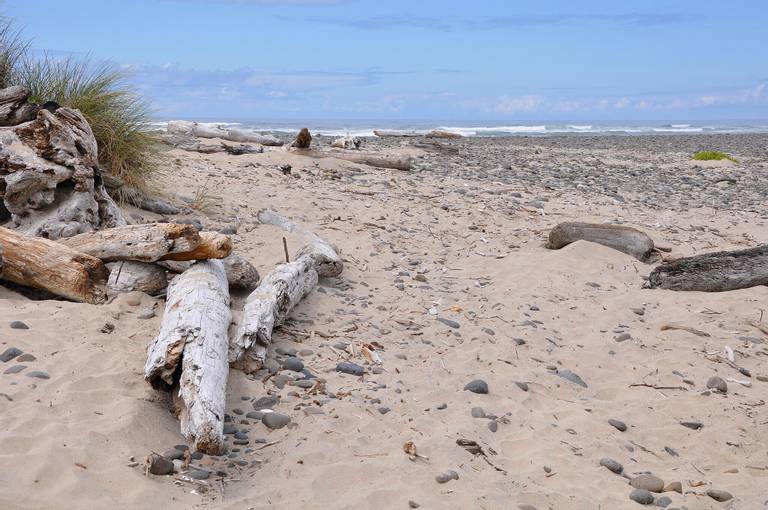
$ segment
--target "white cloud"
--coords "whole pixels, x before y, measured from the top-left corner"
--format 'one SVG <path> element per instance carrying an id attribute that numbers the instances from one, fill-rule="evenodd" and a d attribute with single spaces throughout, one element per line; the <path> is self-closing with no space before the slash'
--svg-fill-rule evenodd
<path id="1" fill-rule="evenodd" d="M 515 97 L 505 96 L 501 97 L 498 103 L 493 107 L 494 111 L 501 113 L 529 112 L 533 112 L 541 105 L 542 101 L 538 96 L 530 95 L 525 96 Z"/>

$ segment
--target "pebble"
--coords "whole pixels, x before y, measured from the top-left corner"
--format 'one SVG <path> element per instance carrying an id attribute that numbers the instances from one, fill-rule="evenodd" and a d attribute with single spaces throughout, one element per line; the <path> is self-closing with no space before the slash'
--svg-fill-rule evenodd
<path id="1" fill-rule="evenodd" d="M 155 317 L 155 313 L 154 309 L 149 308 L 141 311 L 137 314 L 137 318 L 143 320 L 151 319 L 151 318 Z"/>
<path id="2" fill-rule="evenodd" d="M 473 407 L 471 410 L 471 416 L 474 418 L 485 418 L 486 414 L 484 410 L 480 407 Z"/>
<path id="3" fill-rule="evenodd" d="M 0 356 L 0 361 L 7 362 L 23 354 L 23 351 L 15 347 L 10 347 L 5 350 Z"/>
<path id="4" fill-rule="evenodd" d="M 734 497 L 730 493 L 724 490 L 710 489 L 707 491 L 707 495 L 711 498 L 719 502 L 725 502 L 730 500 Z"/>
<path id="5" fill-rule="evenodd" d="M 197 480 L 207 480 L 210 476 L 211 472 L 205 470 L 199 469 L 191 469 L 185 474 L 190 478 Z"/>
<path id="6" fill-rule="evenodd" d="M 46 380 L 51 378 L 50 377 L 48 373 L 43 371 L 32 371 L 25 374 L 29 377 L 42 379 Z"/>
<path id="7" fill-rule="evenodd" d="M 758 381 L 763 382 L 768 382 L 768 375 L 757 375 L 756 378 Z"/>
<path id="8" fill-rule="evenodd" d="M 264 425 L 273 430 L 280 429 L 288 425 L 291 421 L 291 417 L 280 413 L 272 412 L 264 415 L 261 420 Z"/>
<path id="9" fill-rule="evenodd" d="M 466 384 L 464 388 L 465 391 L 470 391 L 474 393 L 481 394 L 488 394 L 489 390 L 488 386 L 486 382 L 480 379 L 476 379 Z"/>
<path id="10" fill-rule="evenodd" d="M 695 430 L 699 430 L 703 428 L 703 423 L 695 421 L 682 421 L 679 423 L 685 427 Z"/>
<path id="11" fill-rule="evenodd" d="M 342 362 L 337 365 L 336 370 L 343 373 L 356 376 L 360 376 L 364 375 L 365 371 L 363 367 L 351 362 Z"/>
<path id="12" fill-rule="evenodd" d="M 234 434 L 237 430 L 233 424 L 229 423 L 224 423 L 223 426 L 223 434 L 226 435 Z"/>
<path id="13" fill-rule="evenodd" d="M 460 328 L 460 324 L 456 321 L 449 319 L 438 317 L 437 320 L 438 321 L 446 325 L 451 328 L 457 329 Z"/>
<path id="14" fill-rule="evenodd" d="M 174 465 L 172 461 L 162 456 L 158 455 L 151 455 L 149 459 L 149 472 L 154 475 L 159 475 L 159 476 L 171 474 L 174 470 Z"/>
<path id="15" fill-rule="evenodd" d="M 682 494 L 682 483 L 679 481 L 673 481 L 675 482 L 671 482 L 664 486 L 663 491 L 664 492 L 676 492 Z"/>
<path id="16" fill-rule="evenodd" d="M 669 506 L 672 502 L 671 498 L 667 496 L 660 496 L 662 497 L 657 498 L 654 503 L 657 507 L 665 508 Z"/>
<path id="17" fill-rule="evenodd" d="M 31 362 L 36 361 L 37 358 L 34 355 L 26 353 L 20 356 L 15 360 L 18 362 Z"/>
<path id="18" fill-rule="evenodd" d="M 391 410 L 390 408 L 385 406 L 382 406 L 378 408 L 378 410 L 380 413 L 380 414 L 384 415 L 390 412 Z"/>
<path id="19" fill-rule="evenodd" d="M 448 406 L 447 403 L 441 403 L 435 408 L 438 410 L 442 410 L 447 409 Z"/>
<path id="20" fill-rule="evenodd" d="M 516 386 L 525 392 L 529 391 L 529 387 L 527 383 L 525 382 L 515 382 Z"/>
<path id="21" fill-rule="evenodd" d="M 624 422 L 612 418 L 608 420 L 608 423 L 615 428 L 621 432 L 625 432 L 627 430 L 627 426 Z"/>
<path id="22" fill-rule="evenodd" d="M 488 428 L 490 431 L 495 433 L 498 429 L 498 423 L 496 420 L 492 420 L 488 422 Z"/>
<path id="23" fill-rule="evenodd" d="M 3 374 L 15 374 L 20 372 L 26 369 L 28 365 L 15 365 L 10 367 L 3 372 Z"/>
<path id="24" fill-rule="evenodd" d="M 453 480 L 458 480 L 459 476 L 457 472 L 452 470 L 449 470 L 436 476 L 436 481 L 441 484 L 447 483 Z"/>
<path id="25" fill-rule="evenodd" d="M 173 448 L 163 452 L 162 455 L 165 458 L 172 461 L 178 459 L 182 459 L 184 455 L 183 451 Z"/>
<path id="26" fill-rule="evenodd" d="M 312 388 L 316 384 L 312 380 L 304 379 L 301 380 L 293 381 L 289 384 L 292 386 L 298 387 L 306 389 Z"/>
<path id="27" fill-rule="evenodd" d="M 665 485 L 661 479 L 651 474 L 643 474 L 635 477 L 630 480 L 630 485 L 635 488 L 658 493 L 662 492 Z"/>
<path id="28" fill-rule="evenodd" d="M 588 387 L 587 383 L 577 374 L 569 370 L 557 370 L 556 374 L 561 377 L 573 383 L 586 388 Z"/>
<path id="29" fill-rule="evenodd" d="M 629 498 L 634 501 L 642 505 L 651 505 L 654 501 L 654 496 L 649 491 L 642 489 L 634 489 L 630 494 Z"/>
<path id="30" fill-rule="evenodd" d="M 721 393 L 727 393 L 728 389 L 726 381 L 721 378 L 722 377 L 714 376 L 708 379 L 706 386 L 708 389 L 712 389 L 717 391 Z"/>
<path id="31" fill-rule="evenodd" d="M 612 472 L 616 474 L 621 474 L 623 471 L 623 466 L 618 462 L 612 459 L 608 458 L 602 458 L 600 461 L 600 465 L 606 468 Z"/>
<path id="32" fill-rule="evenodd" d="M 615 337 L 615 339 L 616 342 L 623 342 L 631 339 L 632 338 L 630 334 L 626 333 L 624 333 Z"/>
<path id="33" fill-rule="evenodd" d="M 531 505 L 525 504 L 521 504 L 519 505 L 518 506 L 518 510 L 537 510 L 537 508 Z"/>
<path id="34" fill-rule="evenodd" d="M 28 330 L 29 326 L 25 323 L 21 321 L 13 321 L 9 324 L 11 329 L 24 330 Z"/>
<path id="35" fill-rule="evenodd" d="M 243 440 L 248 440 L 248 434 L 241 431 L 236 431 L 233 438 Z"/>
<path id="36" fill-rule="evenodd" d="M 268 396 L 262 397 L 255 401 L 253 405 L 254 410 L 259 411 L 265 409 L 270 409 L 279 402 L 279 397 L 274 395 L 270 395 Z"/>
<path id="37" fill-rule="evenodd" d="M 408 505 L 409 503 L 409 507 L 415 509 L 420 507 L 420 504 L 412 500 L 409 500 Z"/>

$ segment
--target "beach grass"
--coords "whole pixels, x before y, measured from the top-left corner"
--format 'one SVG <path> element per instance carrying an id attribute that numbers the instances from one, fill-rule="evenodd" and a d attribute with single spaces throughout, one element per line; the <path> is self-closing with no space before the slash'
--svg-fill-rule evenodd
<path id="1" fill-rule="evenodd" d="M 160 140 L 157 134 L 151 130 L 151 112 L 147 104 L 126 82 L 126 75 L 111 65 L 94 63 L 90 58 L 54 58 L 47 56 L 32 58 L 29 51 L 30 45 L 8 20 L 0 20 L 0 86 L 21 85 L 31 90 L 31 101 L 42 103 L 53 100 L 60 105 L 80 110 L 91 126 L 98 145 L 100 166 L 102 170 L 121 178 L 127 186 L 144 189 L 151 175 L 159 170 L 161 162 Z"/>
<path id="2" fill-rule="evenodd" d="M 695 153 L 691 159 L 699 161 L 728 160 L 738 164 L 738 160 L 729 154 L 717 151 L 702 151 Z"/>

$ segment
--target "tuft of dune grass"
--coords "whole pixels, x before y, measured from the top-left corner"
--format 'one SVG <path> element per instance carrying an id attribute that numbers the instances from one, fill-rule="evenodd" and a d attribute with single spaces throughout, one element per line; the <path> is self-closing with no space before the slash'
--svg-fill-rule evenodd
<path id="1" fill-rule="evenodd" d="M 695 153 L 692 157 L 693 160 L 703 161 L 720 160 L 728 160 L 738 164 L 738 161 L 732 156 L 726 153 L 721 152 L 717 151 L 702 151 Z"/>
<path id="2" fill-rule="evenodd" d="M 130 187 L 145 189 L 150 178 L 160 167 L 160 142 L 158 136 L 151 128 L 151 111 L 146 103 L 126 82 L 126 75 L 112 65 L 95 63 L 89 58 L 53 58 L 46 56 L 39 58 L 30 57 L 29 44 L 8 20 L 0 20 L 0 86 L 21 85 L 31 90 L 30 100 L 39 103 L 54 101 L 62 106 L 80 110 L 91 126 L 98 145 L 100 166 L 102 170 L 120 178 Z"/>

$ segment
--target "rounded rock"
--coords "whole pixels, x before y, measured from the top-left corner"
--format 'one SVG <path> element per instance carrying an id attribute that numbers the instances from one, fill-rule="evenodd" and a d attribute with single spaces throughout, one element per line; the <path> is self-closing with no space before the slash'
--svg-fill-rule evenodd
<path id="1" fill-rule="evenodd" d="M 280 429 L 288 425 L 291 421 L 291 417 L 280 413 L 272 412 L 264 414 L 261 421 L 264 425 L 273 430 Z"/>
<path id="2" fill-rule="evenodd" d="M 488 384 L 484 381 L 480 379 L 476 379 L 466 384 L 464 388 L 465 391 L 469 391 L 478 394 L 488 394 L 489 391 Z"/>
<path id="3" fill-rule="evenodd" d="M 283 369 L 288 370 L 295 372 L 300 372 L 304 369 L 304 365 L 302 361 L 295 357 L 288 357 L 283 361 L 282 366 Z"/>
<path id="4" fill-rule="evenodd" d="M 452 470 L 449 470 L 436 476 L 436 481 L 441 484 L 447 483 L 452 480 L 458 480 L 459 478 L 458 473 Z"/>
<path id="5" fill-rule="evenodd" d="M 665 485 L 663 480 L 651 474 L 643 474 L 630 479 L 630 485 L 635 488 L 657 493 L 661 493 Z"/>
<path id="6" fill-rule="evenodd" d="M 706 386 L 709 389 L 715 390 L 721 393 L 727 393 L 728 387 L 726 381 L 721 378 L 717 376 L 713 376 L 708 379 Z"/>
<path id="7" fill-rule="evenodd" d="M 725 502 L 730 500 L 734 497 L 730 493 L 724 490 L 708 489 L 706 494 L 711 498 L 719 502 Z"/>
<path id="8" fill-rule="evenodd" d="M 616 474 L 621 474 L 623 471 L 623 466 L 618 462 L 612 459 L 608 458 L 602 458 L 600 461 L 600 465 L 606 468 L 612 472 Z"/>
<path id="9" fill-rule="evenodd" d="M 654 497 L 652 493 L 647 490 L 643 489 L 634 489 L 630 494 L 628 498 L 642 505 L 651 505 L 654 501 Z"/>
<path id="10" fill-rule="evenodd" d="M 627 425 L 623 422 L 619 420 L 615 419 L 609 419 L 608 422 L 609 424 L 621 432 L 625 432 L 627 429 Z"/>

